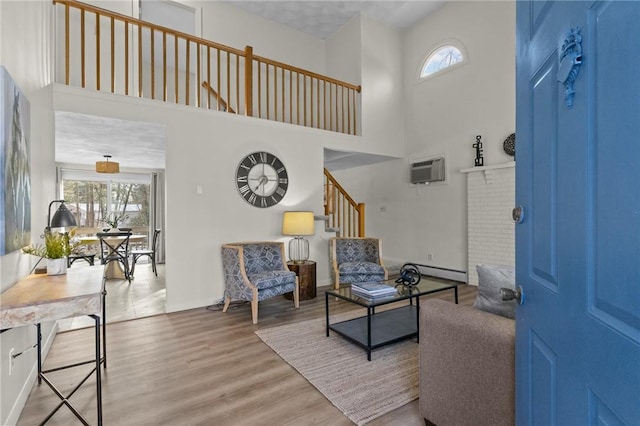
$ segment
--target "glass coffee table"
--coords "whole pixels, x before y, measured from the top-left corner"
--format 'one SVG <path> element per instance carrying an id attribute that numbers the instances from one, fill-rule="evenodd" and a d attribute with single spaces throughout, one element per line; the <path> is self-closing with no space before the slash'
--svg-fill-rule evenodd
<path id="1" fill-rule="evenodd" d="M 326 328 L 326 336 L 328 337 L 331 330 L 344 337 L 355 344 L 364 348 L 367 353 L 367 359 L 371 361 L 371 353 L 374 349 L 406 339 L 419 336 L 419 308 L 420 296 L 453 289 L 456 305 L 458 301 L 458 294 L 457 285 L 445 280 L 429 277 L 423 277 L 419 283 L 411 288 L 398 284 L 396 294 L 380 298 L 366 298 L 351 293 L 351 284 L 342 284 L 340 288 L 326 291 L 325 296 Z M 329 297 L 334 297 L 366 308 L 368 313 L 364 316 L 331 324 L 329 316 Z M 405 300 L 408 301 L 408 305 L 376 312 L 376 308 Z M 383 282 L 392 286 L 396 285 L 394 281 Z"/>

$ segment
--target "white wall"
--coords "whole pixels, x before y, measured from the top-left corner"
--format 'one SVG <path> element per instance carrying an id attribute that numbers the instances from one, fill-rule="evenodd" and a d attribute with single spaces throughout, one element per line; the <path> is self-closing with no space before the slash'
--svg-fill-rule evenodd
<path id="1" fill-rule="evenodd" d="M 511 212 L 515 204 L 515 162 L 510 162 L 496 167 L 501 168 L 484 167 L 470 168 L 467 174 L 468 226 L 468 284 L 478 285 L 478 277 L 475 265 L 484 264 L 515 266 L 515 225 L 511 217 Z"/>
<path id="2" fill-rule="evenodd" d="M 31 241 L 38 241 L 46 222 L 48 204 L 55 194 L 55 175 L 53 133 L 53 112 L 51 108 L 51 97 L 43 87 L 51 82 L 52 76 L 50 60 L 52 56 L 51 37 L 51 5 L 50 1 L 4 2 L 0 3 L 0 64 L 4 65 L 30 103 L 31 127 L 30 151 L 31 155 Z M 8 375 L 9 349 L 14 348 L 19 352 L 35 344 L 35 326 L 26 326 L 12 329 L 0 335 L 0 424 L 11 424 L 16 422 L 35 378 L 36 351 L 28 352 L 15 359 L 15 368 L 12 374 Z M 17 251 L 0 257 L 0 290 L 4 290 L 28 274 L 35 259 Z M 51 341 L 54 323 L 43 324 L 43 339 L 47 342 Z"/>
<path id="3" fill-rule="evenodd" d="M 513 2 L 474 1 L 470 2 L 449 2 L 423 21 L 408 30 L 404 35 L 403 52 L 405 150 L 404 159 L 333 173 L 355 199 L 367 205 L 367 235 L 383 238 L 383 255 L 399 262 L 410 261 L 458 270 L 467 270 L 467 234 L 466 177 L 458 171 L 473 166 L 475 135 L 483 135 L 485 165 L 501 163 L 511 160 L 502 150 L 502 142 L 515 128 L 515 6 Z M 467 48 L 469 63 L 444 74 L 421 82 L 416 81 L 420 65 L 433 48 L 446 39 L 457 39 Z M 412 189 L 408 183 L 408 161 L 412 158 L 445 153 L 447 159 L 448 183 Z M 370 67 L 363 62 L 363 71 Z"/>
<path id="4" fill-rule="evenodd" d="M 325 46 L 324 41 L 296 30 L 251 14 L 237 7 L 218 1 L 186 1 L 180 1 L 192 7 L 202 7 L 203 32 L 202 37 L 228 46 L 243 50 L 248 45 L 252 46 L 254 54 L 265 57 L 322 74 L 325 70 Z"/>
<path id="5" fill-rule="evenodd" d="M 403 118 L 407 108 L 402 91 L 403 48 L 400 33 L 388 27 L 364 16 L 360 19 L 362 23 L 362 60 L 362 107 L 363 125 L 362 134 L 368 148 L 372 142 L 378 149 L 378 153 L 384 155 L 401 156 L 405 153 L 403 143 L 404 137 Z"/>
<path id="6" fill-rule="evenodd" d="M 210 305 L 222 298 L 224 287 L 220 254 L 220 248 L 223 243 L 239 241 L 272 240 L 289 241 L 280 234 L 282 211 L 287 210 L 310 210 L 322 215 L 323 149 L 328 141 L 348 146 L 355 137 L 212 111 L 206 111 L 117 95 L 107 95 L 70 87 L 55 85 L 54 90 L 54 109 L 130 120 L 163 122 L 166 126 L 166 276 L 168 312 Z M 246 155 L 257 150 L 265 150 L 279 157 L 287 167 L 290 183 L 286 197 L 275 207 L 263 209 L 250 206 L 239 195 L 234 182 L 235 170 L 240 160 Z M 320 264 L 328 264 L 328 236 L 323 235 L 322 225 L 319 221 L 317 235 L 310 238 L 312 258 Z M 317 280 L 320 285 L 330 283 L 328 268 L 319 267 Z M 196 194 L 196 185 L 202 185 L 203 195 Z"/>

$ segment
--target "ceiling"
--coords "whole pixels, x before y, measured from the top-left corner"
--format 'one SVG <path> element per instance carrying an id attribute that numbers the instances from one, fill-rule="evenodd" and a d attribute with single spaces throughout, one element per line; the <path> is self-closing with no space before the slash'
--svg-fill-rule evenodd
<path id="1" fill-rule="evenodd" d="M 165 169 L 165 148 L 166 138 L 165 125 L 160 123 L 130 121 L 68 112 L 55 112 L 55 161 L 59 163 L 80 164 L 88 165 L 104 160 L 103 155 L 112 155 L 111 161 L 119 162 L 121 168 Z"/>
<path id="2" fill-rule="evenodd" d="M 121 168 L 150 169 L 165 169 L 165 124 L 146 122 L 137 122 L 66 112 L 57 112 L 55 116 L 55 161 L 59 163 L 90 165 L 102 160 L 104 155 L 112 155 L 112 160 L 120 163 Z M 330 0 L 326 1 L 308 0 L 284 1 L 224 0 L 228 3 L 265 18 L 285 25 L 325 40 L 353 17 L 362 14 L 400 30 L 409 27 L 445 3 L 439 0 L 347 1 Z M 381 156 L 325 150 L 327 168 L 335 170 L 380 162 L 391 158 Z"/>
<path id="3" fill-rule="evenodd" d="M 325 39 L 334 33 L 353 17 L 362 14 L 400 30 L 411 26 L 441 6 L 446 1 L 436 0 L 390 0 L 384 1 L 362 0 L 339 1 L 335 0 L 325 1 L 309 0 L 285 1 L 243 0 L 224 0 L 228 3 L 269 20 L 277 22 L 319 38 Z"/>

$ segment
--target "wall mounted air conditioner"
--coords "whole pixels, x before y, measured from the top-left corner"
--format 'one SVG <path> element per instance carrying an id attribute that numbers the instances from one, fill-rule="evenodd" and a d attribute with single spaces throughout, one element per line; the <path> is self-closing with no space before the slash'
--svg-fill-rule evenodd
<path id="1" fill-rule="evenodd" d="M 425 184 L 433 182 L 440 182 L 445 180 L 445 161 L 444 157 L 435 157 L 427 160 L 416 162 L 410 164 L 410 184 Z"/>

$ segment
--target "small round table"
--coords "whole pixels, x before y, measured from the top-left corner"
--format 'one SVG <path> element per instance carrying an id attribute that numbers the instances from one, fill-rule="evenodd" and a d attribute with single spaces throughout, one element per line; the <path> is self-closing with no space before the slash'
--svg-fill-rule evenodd
<path id="1" fill-rule="evenodd" d="M 305 261 L 301 263 L 295 263 L 291 261 L 286 263 L 290 270 L 296 273 L 298 277 L 300 294 L 299 300 L 308 300 L 316 297 L 316 261 Z M 292 292 L 283 294 L 287 299 L 292 300 L 293 296 Z"/>

